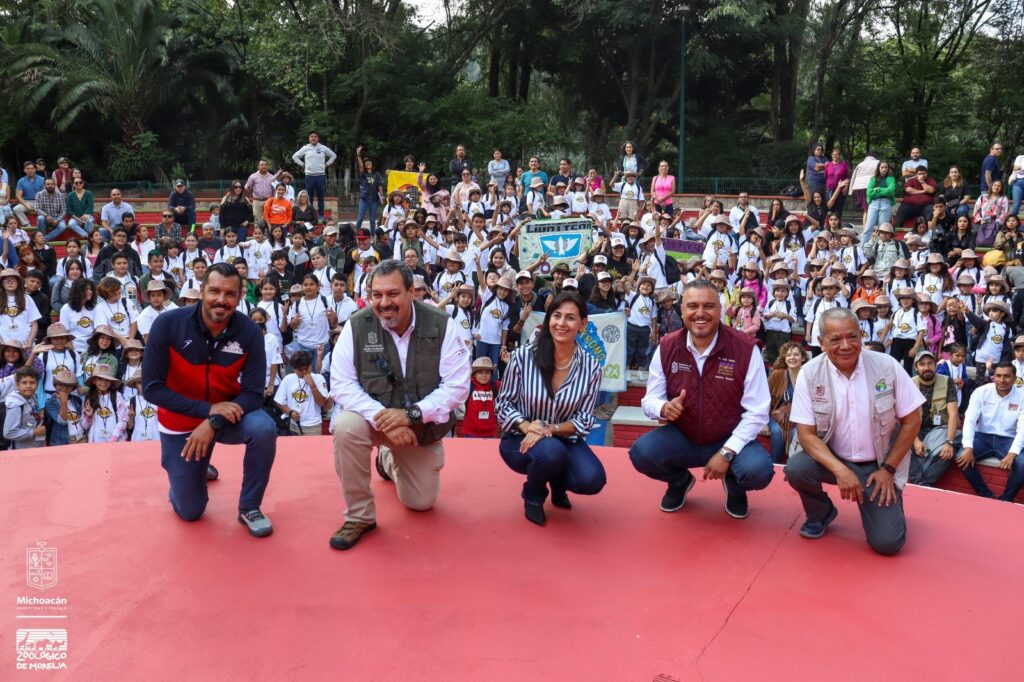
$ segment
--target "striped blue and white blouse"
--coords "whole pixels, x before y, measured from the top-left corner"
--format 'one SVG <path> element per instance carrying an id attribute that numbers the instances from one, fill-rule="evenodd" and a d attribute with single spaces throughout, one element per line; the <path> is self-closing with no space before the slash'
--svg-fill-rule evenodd
<path id="1" fill-rule="evenodd" d="M 553 424 L 572 421 L 577 433 L 571 439 L 588 434 L 593 426 L 594 414 L 603 370 L 598 360 L 578 346 L 575 351 L 573 363 L 568 376 L 553 398 L 549 397 L 541 373 L 534 360 L 535 345 L 529 344 L 519 348 L 511 355 L 496 402 L 496 414 L 504 432 L 513 432 L 515 424 L 521 420 L 535 421 L 543 420 Z"/>

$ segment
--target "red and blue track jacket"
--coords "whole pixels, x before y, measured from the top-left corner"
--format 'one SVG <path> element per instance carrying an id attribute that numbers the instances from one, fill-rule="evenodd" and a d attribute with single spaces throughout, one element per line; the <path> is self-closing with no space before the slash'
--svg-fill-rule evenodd
<path id="1" fill-rule="evenodd" d="M 208 417 L 212 403 L 234 401 L 247 413 L 261 409 L 265 387 L 266 365 L 264 342 L 259 327 L 237 309 L 227 327 L 217 338 L 213 338 L 201 318 L 201 303 L 167 312 L 157 317 L 151 329 L 144 355 L 142 371 L 142 385 L 144 397 L 158 407 L 158 422 L 163 429 L 174 432 L 190 432 L 204 419 Z"/>

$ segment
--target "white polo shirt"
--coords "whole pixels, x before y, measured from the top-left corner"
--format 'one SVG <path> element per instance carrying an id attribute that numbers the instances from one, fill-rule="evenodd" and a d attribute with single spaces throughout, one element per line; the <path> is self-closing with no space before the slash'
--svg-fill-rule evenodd
<path id="1" fill-rule="evenodd" d="M 973 448 L 975 433 L 983 433 L 1005 437 L 1014 437 L 1009 452 L 1020 454 L 1024 438 L 1024 390 L 1013 385 L 1006 397 L 999 397 L 994 383 L 988 383 L 976 389 L 972 394 L 964 417 L 962 446 Z"/>

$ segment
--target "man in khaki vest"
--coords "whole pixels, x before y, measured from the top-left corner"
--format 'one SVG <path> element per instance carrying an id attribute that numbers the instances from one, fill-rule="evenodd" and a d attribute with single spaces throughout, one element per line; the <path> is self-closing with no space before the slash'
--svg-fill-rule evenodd
<path id="1" fill-rule="evenodd" d="M 908 482 L 933 488 L 949 467 L 955 454 L 960 448 L 961 435 L 959 429 L 956 385 L 949 377 L 936 374 L 936 358 L 929 350 L 920 350 L 915 358 L 915 368 L 918 374 L 912 379 L 926 400 L 921 406 L 922 418 L 920 432 L 914 442 Z"/>
<path id="2" fill-rule="evenodd" d="M 920 429 L 922 396 L 900 364 L 891 355 L 861 350 L 862 339 L 857 318 L 848 308 L 832 308 L 821 315 L 819 341 L 824 353 L 803 366 L 796 383 L 790 418 L 796 427 L 801 449 L 791 456 L 785 468 L 786 481 L 799 493 L 807 518 L 799 533 L 807 539 L 823 538 L 830 523 L 838 516 L 838 509 L 823 490 L 823 482 L 837 485 L 842 499 L 857 502 L 869 546 L 878 553 L 889 556 L 898 552 L 905 542 L 906 524 L 901 495 L 909 474 L 908 454 Z"/>
<path id="3" fill-rule="evenodd" d="M 438 496 L 444 451 L 441 439 L 450 432 L 454 422 L 453 410 L 464 403 L 470 391 L 470 353 L 456 331 L 456 322 L 443 310 L 413 300 L 414 273 L 401 262 L 386 259 L 370 274 L 370 306 L 352 316 L 340 334 L 331 358 L 331 396 L 340 408 L 334 423 L 334 458 L 347 508 L 344 523 L 332 536 L 330 546 L 341 551 L 353 547 L 364 534 L 376 528 L 374 496 L 371 486 L 370 454 L 373 447 L 378 446 L 376 469 L 385 481 L 394 481 L 399 500 L 412 510 L 430 510 Z"/>

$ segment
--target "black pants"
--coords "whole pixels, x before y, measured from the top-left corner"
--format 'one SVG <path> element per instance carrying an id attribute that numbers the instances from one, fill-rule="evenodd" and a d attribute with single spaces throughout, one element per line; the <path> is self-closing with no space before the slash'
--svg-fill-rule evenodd
<path id="1" fill-rule="evenodd" d="M 916 343 L 916 339 L 902 339 L 894 338 L 892 342 L 890 352 L 893 358 L 901 362 L 908 374 L 912 375 L 913 363 L 913 359 L 910 355 L 910 351 Z"/>
<path id="2" fill-rule="evenodd" d="M 922 216 L 929 220 L 932 213 L 932 204 L 918 205 L 914 205 L 903 202 L 899 205 L 893 227 L 898 228 L 904 225 L 907 220 L 914 219 Z"/>

